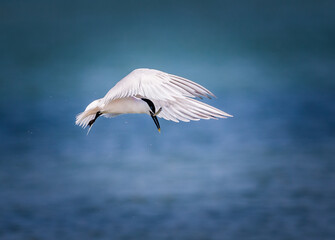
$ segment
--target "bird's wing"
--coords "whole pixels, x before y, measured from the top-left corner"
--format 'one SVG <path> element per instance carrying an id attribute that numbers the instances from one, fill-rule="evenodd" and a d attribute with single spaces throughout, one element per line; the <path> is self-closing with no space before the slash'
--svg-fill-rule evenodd
<path id="1" fill-rule="evenodd" d="M 106 94 L 102 101 L 106 104 L 118 98 L 122 98 L 134 96 L 135 97 L 147 98 L 151 100 L 173 101 L 177 98 L 191 98 L 200 97 L 198 98 L 206 97 L 211 98 L 211 96 L 216 97 L 210 91 L 198 84 L 187 79 L 160 71 L 151 69 L 136 69 L 121 80 Z"/>
<path id="2" fill-rule="evenodd" d="M 165 101 L 159 100 L 153 101 L 157 109 L 162 108 L 161 112 L 156 116 L 158 117 L 177 122 L 181 121 L 188 122 L 191 120 L 197 121 L 201 119 L 214 119 L 231 117 L 233 116 L 220 110 L 207 104 L 201 102 L 191 98 L 178 98 L 173 101 Z"/>

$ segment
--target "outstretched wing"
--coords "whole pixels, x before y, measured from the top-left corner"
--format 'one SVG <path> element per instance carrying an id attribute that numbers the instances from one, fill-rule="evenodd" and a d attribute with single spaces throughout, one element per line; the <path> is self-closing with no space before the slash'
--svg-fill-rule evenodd
<path id="1" fill-rule="evenodd" d="M 197 97 L 200 98 L 205 97 L 210 98 L 215 95 L 202 86 L 194 82 L 187 79 L 157 70 L 149 69 L 136 69 L 121 80 L 108 92 L 102 100 L 106 104 L 115 99 L 129 97 L 137 97 L 150 99 L 154 104 L 157 110 L 162 108 L 162 111 L 156 116 L 158 117 L 177 122 L 181 121 L 188 122 L 192 120 L 196 121 L 202 119 L 212 119 L 232 117 L 233 116 L 209 105 L 193 99 Z"/>
<path id="2" fill-rule="evenodd" d="M 216 97 L 210 91 L 198 84 L 187 79 L 160 71 L 151 69 L 136 69 L 121 80 L 106 94 L 102 101 L 106 104 L 118 98 L 132 97 L 140 97 L 147 98 L 151 100 L 168 101 L 175 101 L 176 98 L 191 98 L 200 97 L 198 98 L 206 97 L 211 98 L 211 96 Z"/>
<path id="3" fill-rule="evenodd" d="M 156 116 L 158 117 L 177 122 L 181 121 L 188 122 L 191 120 L 196 121 L 203 119 L 214 119 L 231 117 L 233 116 L 209 105 L 191 98 L 178 98 L 173 101 L 163 101 L 159 100 L 153 101 L 157 109 L 162 108 L 162 111 Z"/>

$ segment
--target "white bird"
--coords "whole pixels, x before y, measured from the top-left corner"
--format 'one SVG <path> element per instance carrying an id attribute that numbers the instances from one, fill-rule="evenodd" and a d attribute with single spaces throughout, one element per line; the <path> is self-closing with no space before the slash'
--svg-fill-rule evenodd
<path id="1" fill-rule="evenodd" d="M 182 121 L 187 122 L 191 120 L 197 121 L 201 119 L 214 119 L 231 117 L 233 116 L 209 105 L 193 99 L 205 97 L 210 98 L 215 95 L 202 86 L 196 83 L 184 78 L 163 72 L 158 70 L 141 68 L 134 70 L 120 81 L 102 98 L 96 100 L 89 104 L 84 111 L 76 116 L 76 124 L 84 128 L 89 127 L 89 131 L 99 116 L 112 117 L 122 114 L 127 114 L 134 113 L 150 115 L 154 121 L 159 132 L 160 132 L 160 126 L 157 117 L 176 122 Z"/>

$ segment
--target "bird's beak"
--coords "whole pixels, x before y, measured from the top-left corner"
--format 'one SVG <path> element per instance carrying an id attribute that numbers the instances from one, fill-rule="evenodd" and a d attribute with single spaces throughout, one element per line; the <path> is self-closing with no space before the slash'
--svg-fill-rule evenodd
<path id="1" fill-rule="evenodd" d="M 159 132 L 161 131 L 160 126 L 160 125 L 156 116 L 152 115 L 151 116 Z"/>
<path id="2" fill-rule="evenodd" d="M 157 118 L 157 115 L 161 112 L 162 108 L 161 108 L 155 113 L 151 111 L 150 110 L 150 114 L 160 134 L 161 131 L 159 122 Z"/>

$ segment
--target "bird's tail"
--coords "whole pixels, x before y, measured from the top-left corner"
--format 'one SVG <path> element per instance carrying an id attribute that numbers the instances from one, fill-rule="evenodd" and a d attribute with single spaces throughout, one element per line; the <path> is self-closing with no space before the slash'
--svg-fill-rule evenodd
<path id="1" fill-rule="evenodd" d="M 76 125 L 78 125 L 82 127 L 82 128 L 86 128 L 88 125 L 90 121 L 94 119 L 96 114 L 99 110 L 98 108 L 94 108 L 94 109 L 87 110 L 83 112 L 78 114 L 76 117 Z"/>

